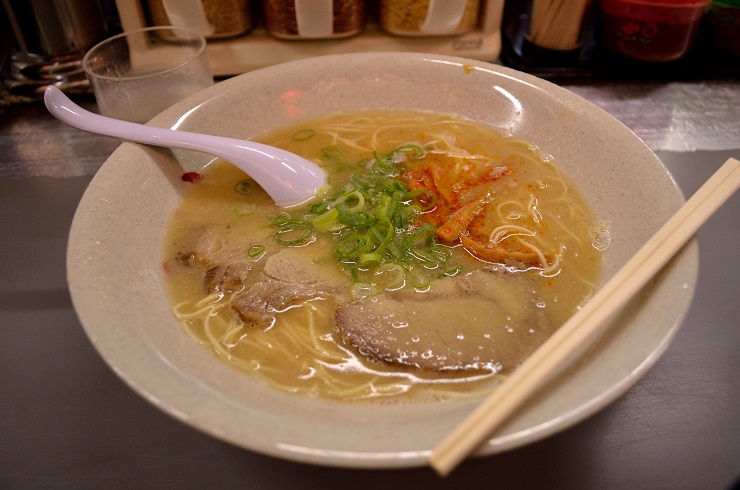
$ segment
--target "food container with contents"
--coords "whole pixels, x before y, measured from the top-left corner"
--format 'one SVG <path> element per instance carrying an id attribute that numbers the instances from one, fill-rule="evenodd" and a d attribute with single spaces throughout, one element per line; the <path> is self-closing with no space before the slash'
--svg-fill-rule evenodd
<path id="1" fill-rule="evenodd" d="M 600 8 L 597 32 L 601 43 L 615 53 L 637 60 L 652 62 L 664 62 L 678 59 L 685 55 L 693 46 L 701 21 L 705 7 L 709 4 L 709 0 L 602 0 L 599 4 Z"/>
<path id="2" fill-rule="evenodd" d="M 253 22 L 249 0 L 199 0 L 187 2 L 180 0 L 147 0 L 148 12 L 153 25 L 184 27 L 195 31 L 209 39 L 218 39 L 234 37 L 247 33 L 253 28 Z"/>
<path id="3" fill-rule="evenodd" d="M 263 7 L 265 26 L 270 34 L 280 39 L 324 39 L 350 37 L 361 32 L 365 23 L 365 0 L 264 0 Z"/>
<path id="4" fill-rule="evenodd" d="M 736 56 L 740 56 L 740 0 L 721 0 L 712 2 L 707 9 L 705 14 L 714 45 L 723 51 Z"/>
<path id="5" fill-rule="evenodd" d="M 472 30 L 477 25 L 480 7 L 480 0 L 381 0 L 380 7 L 380 19 L 381 27 L 388 33 L 404 36 L 440 36 L 461 34 Z"/>

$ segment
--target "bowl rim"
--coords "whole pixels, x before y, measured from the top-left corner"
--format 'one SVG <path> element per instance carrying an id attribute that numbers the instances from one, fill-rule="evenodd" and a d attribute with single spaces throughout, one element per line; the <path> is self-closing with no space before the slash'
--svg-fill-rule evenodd
<path id="1" fill-rule="evenodd" d="M 376 468 L 423 466 L 431 449 L 364 453 L 343 451 L 313 450 L 285 444 L 263 444 L 234 438 L 189 416 L 180 406 L 168 400 L 164 400 L 141 379 L 129 375 L 126 366 L 111 360 L 109 348 L 97 327 L 89 323 L 78 286 L 81 279 L 78 268 L 80 240 L 83 232 L 82 216 L 90 211 L 99 181 L 105 178 L 105 174 L 100 172 L 93 179 L 81 201 L 71 227 L 67 256 L 68 281 L 73 303 L 86 333 L 105 362 L 135 391 L 161 410 L 190 426 L 226 442 L 254 451 L 286 459 L 328 466 Z M 364 53 L 348 55 L 330 55 L 290 62 L 261 69 L 220 82 L 178 103 L 154 118 L 147 124 L 175 128 L 181 126 L 189 115 L 205 107 L 208 100 L 236 89 L 251 77 L 285 73 L 291 70 L 336 64 L 351 59 L 356 61 L 381 56 L 397 61 L 422 62 L 429 59 L 472 66 L 499 76 L 511 78 L 553 95 L 563 104 L 577 104 L 625 129 L 638 139 L 629 129 L 606 112 L 590 102 L 548 81 L 503 66 L 457 57 L 420 53 Z M 561 415 L 555 420 L 532 427 L 528 430 L 492 438 L 477 451 L 476 456 L 489 455 L 516 448 L 559 432 L 578 423 L 611 403 L 633 386 L 657 361 L 666 350 L 688 312 L 698 273 L 698 245 L 694 239 L 683 251 L 677 261 L 682 261 L 686 267 L 685 278 L 689 286 L 688 299 L 673 313 L 674 319 L 656 348 L 637 366 L 617 383 L 586 403 Z M 105 163 L 104 167 L 117 165 L 133 151 L 138 152 L 144 149 L 139 145 L 124 142 Z M 670 173 L 649 148 L 642 142 L 646 154 L 652 154 L 656 166 L 672 181 Z M 673 181 L 681 202 L 684 197 Z"/>

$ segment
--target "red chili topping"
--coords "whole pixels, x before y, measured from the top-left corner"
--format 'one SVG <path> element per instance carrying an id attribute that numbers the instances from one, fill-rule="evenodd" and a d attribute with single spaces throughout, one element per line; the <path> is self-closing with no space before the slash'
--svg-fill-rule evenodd
<path id="1" fill-rule="evenodd" d="M 203 175 L 197 172 L 187 172 L 182 175 L 181 179 L 186 182 L 193 183 L 195 183 L 202 179 Z"/>

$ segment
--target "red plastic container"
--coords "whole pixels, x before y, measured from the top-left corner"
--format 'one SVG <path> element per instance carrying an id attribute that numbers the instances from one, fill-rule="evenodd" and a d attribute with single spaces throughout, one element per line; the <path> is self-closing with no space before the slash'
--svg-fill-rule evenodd
<path id="1" fill-rule="evenodd" d="M 683 57 L 691 48 L 695 40 L 704 10 L 711 0 L 601 0 L 598 25 L 600 42 L 614 52 L 633 59 L 652 62 L 661 62 L 670 61 Z"/>

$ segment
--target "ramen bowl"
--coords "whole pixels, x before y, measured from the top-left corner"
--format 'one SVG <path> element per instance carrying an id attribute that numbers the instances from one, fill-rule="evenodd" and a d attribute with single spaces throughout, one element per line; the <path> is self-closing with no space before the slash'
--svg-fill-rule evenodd
<path id="1" fill-rule="evenodd" d="M 68 250 L 68 279 L 73 302 L 85 331 L 104 360 L 135 391 L 167 414 L 201 431 L 243 448 L 282 458 L 330 466 L 377 468 L 423 466 L 433 447 L 474 409 L 481 399 L 410 403 L 345 403 L 278 391 L 233 368 L 193 341 L 175 320 L 162 280 L 164 228 L 189 183 L 180 179 L 184 172 L 199 171 L 212 159 L 206 155 L 123 143 L 100 169 L 83 196 L 72 225 Z M 321 57 L 278 65 L 226 80 L 184 100 L 148 122 L 152 125 L 244 139 L 304 119 L 334 112 L 370 109 L 411 109 L 455 114 L 490 125 L 530 142 L 555 159 L 586 196 L 598 218 L 611 222 L 611 242 L 604 254 L 603 280 L 610 278 L 683 202 L 682 194 L 661 162 L 641 140 L 613 117 L 582 98 L 541 79 L 488 63 L 444 56 L 406 53 L 370 53 Z M 477 455 L 494 454 L 534 442 L 577 423 L 621 396 L 649 370 L 671 341 L 690 305 L 698 269 L 698 247 L 693 241 L 609 323 L 607 333 L 518 412 L 478 450 Z"/>

